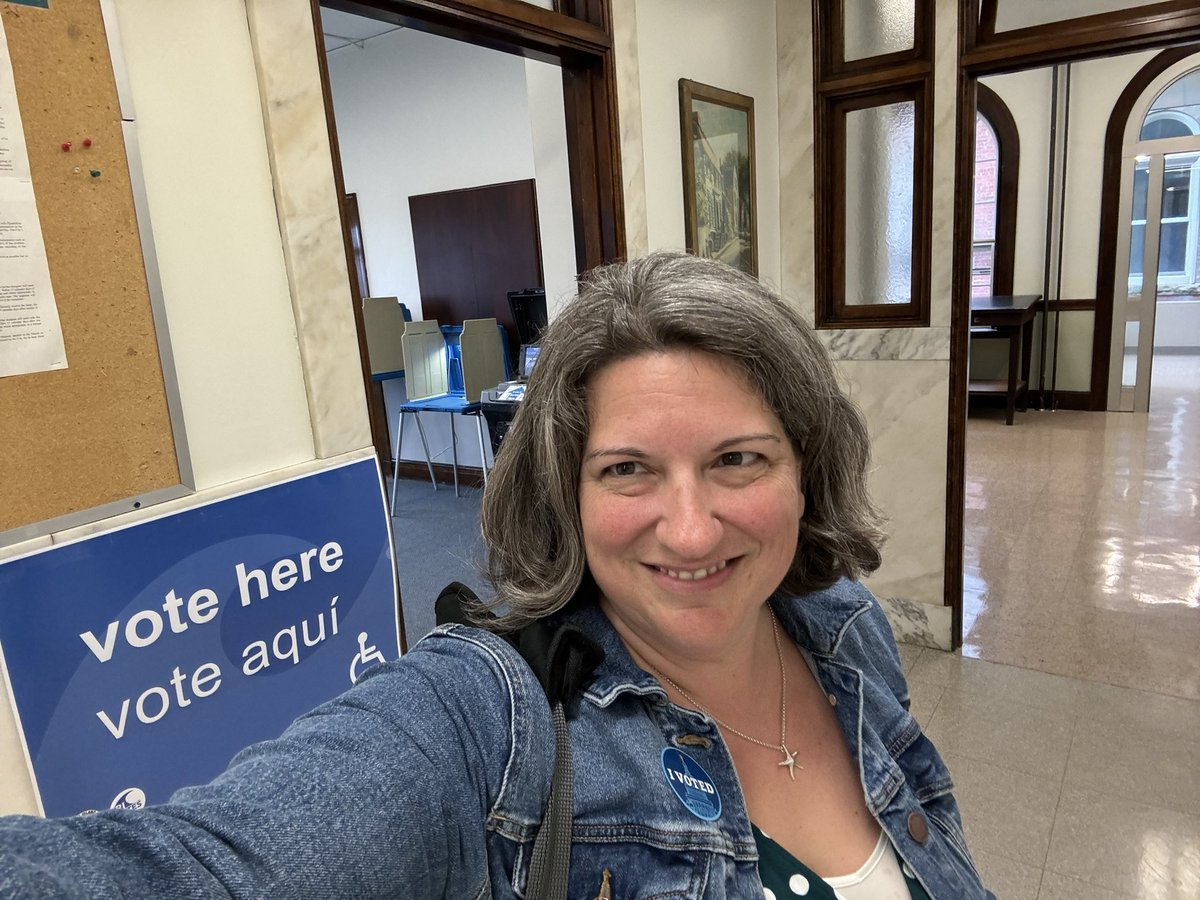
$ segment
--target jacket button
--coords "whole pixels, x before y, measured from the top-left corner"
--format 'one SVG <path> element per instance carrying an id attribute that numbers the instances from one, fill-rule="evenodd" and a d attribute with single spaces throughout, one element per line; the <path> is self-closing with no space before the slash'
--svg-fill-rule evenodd
<path id="1" fill-rule="evenodd" d="M 917 812 L 913 812 L 908 816 L 907 823 L 907 828 L 910 835 L 917 843 L 924 844 L 928 837 L 928 824 L 924 816 Z"/>

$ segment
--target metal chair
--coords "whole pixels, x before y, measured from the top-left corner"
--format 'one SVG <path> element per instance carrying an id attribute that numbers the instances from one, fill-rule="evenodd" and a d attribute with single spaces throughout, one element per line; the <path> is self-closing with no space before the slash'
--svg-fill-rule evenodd
<path id="1" fill-rule="evenodd" d="M 440 326 L 445 348 L 445 371 L 448 390 L 444 393 L 407 401 L 400 407 L 396 440 L 396 456 L 390 507 L 393 515 L 395 510 L 405 415 L 412 414 L 416 421 L 431 481 L 435 490 L 439 490 L 420 416 L 422 412 L 446 413 L 450 415 L 453 477 L 456 497 L 460 496 L 457 466 L 457 437 L 453 419 L 454 415 L 473 415 L 476 420 L 485 486 L 487 482 L 487 471 L 484 426 L 479 399 L 468 401 L 463 367 L 461 337 L 465 326 L 459 325 Z M 406 344 L 405 368 L 407 373 L 413 371 L 408 358 Z"/>

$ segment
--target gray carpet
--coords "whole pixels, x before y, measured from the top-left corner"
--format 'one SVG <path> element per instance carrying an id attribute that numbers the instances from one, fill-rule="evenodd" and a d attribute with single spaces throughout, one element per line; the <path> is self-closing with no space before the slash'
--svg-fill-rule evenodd
<path id="1" fill-rule="evenodd" d="M 452 485 L 441 485 L 436 493 L 429 481 L 401 479 L 399 488 L 393 526 L 405 632 L 409 648 L 435 625 L 434 602 L 441 589 L 451 581 L 459 581 L 471 587 L 483 598 L 491 594 L 478 570 L 483 558 L 483 544 L 479 531 L 480 489 L 460 488 L 461 496 L 456 499 Z"/>

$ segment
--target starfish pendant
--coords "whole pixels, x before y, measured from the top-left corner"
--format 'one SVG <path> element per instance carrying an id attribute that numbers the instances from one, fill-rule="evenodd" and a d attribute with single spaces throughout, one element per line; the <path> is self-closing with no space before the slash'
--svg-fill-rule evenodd
<path id="1" fill-rule="evenodd" d="M 790 776 L 794 781 L 794 769 L 798 766 L 803 770 L 804 767 L 796 762 L 795 754 L 787 749 L 785 745 L 781 745 L 780 749 L 784 756 L 784 760 L 778 763 L 779 766 L 787 766 Z"/>

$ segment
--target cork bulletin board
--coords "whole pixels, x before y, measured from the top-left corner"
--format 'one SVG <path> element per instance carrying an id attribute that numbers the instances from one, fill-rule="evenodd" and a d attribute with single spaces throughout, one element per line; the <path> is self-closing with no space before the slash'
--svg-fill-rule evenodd
<path id="1" fill-rule="evenodd" d="M 190 472 L 186 461 L 156 269 L 130 113 L 123 117 L 101 0 L 51 0 L 46 8 L 0 1 L 0 15 L 7 38 L 52 286 L 64 335 L 68 368 L 0 378 L 0 545 L 188 493 Z M 118 53 L 116 73 L 124 73 Z M 133 155 L 132 175 L 127 140 Z"/>

